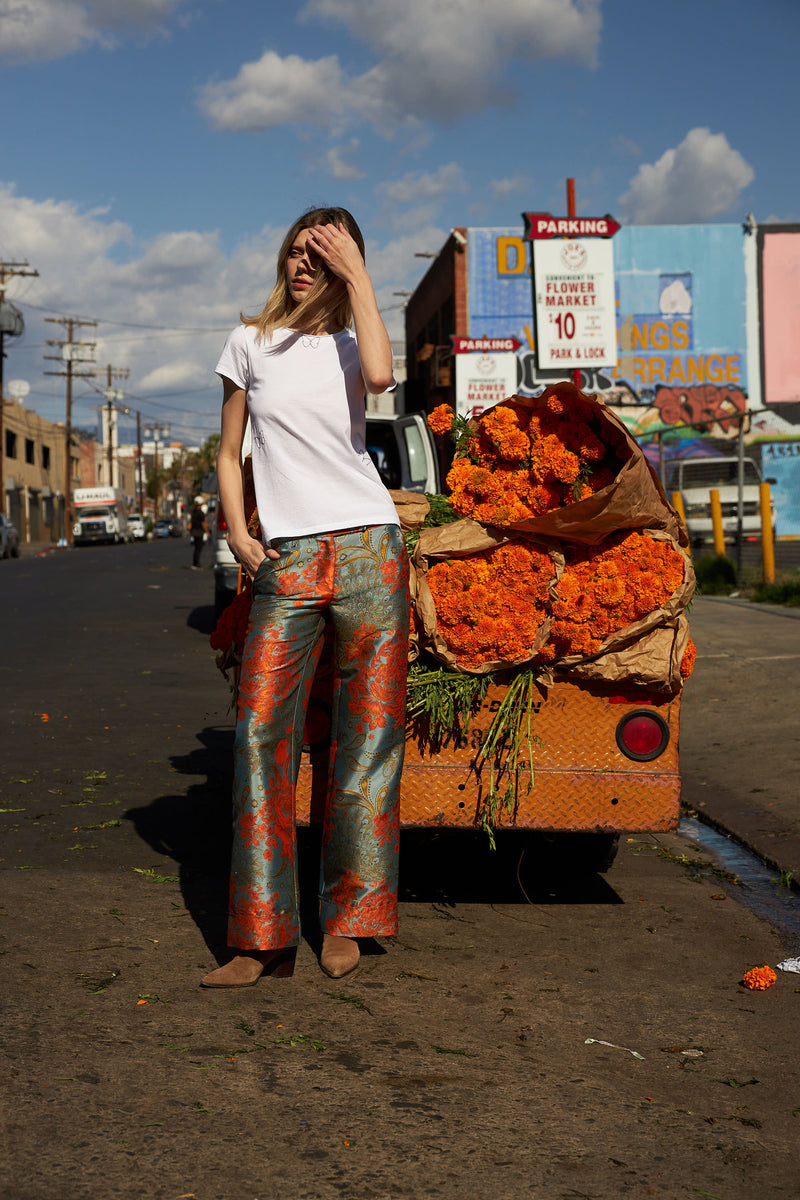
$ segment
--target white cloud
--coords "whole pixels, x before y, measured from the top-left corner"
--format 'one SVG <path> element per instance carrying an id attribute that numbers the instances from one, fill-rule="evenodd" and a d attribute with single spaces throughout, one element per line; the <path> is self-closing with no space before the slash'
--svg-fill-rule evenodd
<path id="1" fill-rule="evenodd" d="M 384 98 L 392 98 L 404 111 L 421 118 L 453 119 L 475 112 L 503 98 L 503 70 L 512 61 L 529 62 L 562 56 L 591 66 L 595 63 L 601 25 L 600 0 L 495 0 L 490 5 L 481 0 L 405 0 L 401 18 L 395 0 L 308 0 L 301 14 L 307 19 L 326 19 L 345 26 L 352 35 L 367 44 L 377 54 L 383 74 Z"/>
<path id="2" fill-rule="evenodd" d="M 659 224 L 705 222 L 733 209 L 739 201 L 741 192 L 754 180 L 755 173 L 739 152 L 730 146 L 724 134 L 712 134 L 707 127 L 698 127 L 689 131 L 677 148 L 667 150 L 654 164 L 642 164 L 631 182 L 630 189 L 618 200 L 623 219 L 632 224 Z"/>
<path id="3" fill-rule="evenodd" d="M 410 172 L 398 180 L 382 182 L 377 189 L 377 193 L 392 204 L 411 204 L 455 192 L 466 192 L 467 186 L 461 166 L 454 162 L 442 165 L 436 172 Z"/>
<path id="4" fill-rule="evenodd" d="M 216 128 L 255 131 L 294 122 L 330 122 L 353 104 L 336 55 L 314 61 L 306 60 L 297 55 L 290 55 L 284 58 L 272 51 L 266 51 L 258 61 L 245 63 L 233 80 L 209 84 L 201 90 L 200 104 Z"/>
<path id="5" fill-rule="evenodd" d="M 360 76 L 349 76 L 335 55 L 313 61 L 294 55 L 282 57 L 270 49 L 259 60 L 244 63 L 235 79 L 208 84 L 200 93 L 200 105 L 216 127 L 255 131 L 286 123 L 305 122 L 341 131 L 347 123 L 368 121 L 380 134 L 390 137 L 399 125 L 429 120 L 456 120 L 507 101 L 506 69 L 513 63 L 565 57 L 589 66 L 595 64 L 601 24 L 599 0 L 495 0 L 492 5 L 476 0 L 406 0 L 401 17 L 395 0 L 309 0 L 300 15 L 307 20 L 325 19 L 344 26 L 376 56 L 373 66 Z"/>
<path id="6" fill-rule="evenodd" d="M 0 57 L 9 60 L 42 60 L 63 57 L 97 43 L 110 48 L 114 43 L 112 32 L 137 31 L 158 28 L 185 0 L 59 0 L 0 0 Z"/>
<path id="7" fill-rule="evenodd" d="M 353 164 L 346 161 L 344 156 L 355 154 L 359 146 L 359 139 L 351 139 L 347 145 L 339 147 L 333 147 L 326 153 L 324 161 L 327 168 L 334 178 L 338 180 L 354 180 L 364 178 L 366 174 Z"/>
<path id="8" fill-rule="evenodd" d="M 213 370 L 227 331 L 238 322 L 239 312 L 259 312 L 274 283 L 277 252 L 286 230 L 269 226 L 225 254 L 214 231 L 174 230 L 141 245 L 130 227 L 100 210 L 82 211 L 70 203 L 54 199 L 35 201 L 0 183 L 0 253 L 9 261 L 28 261 L 40 277 L 10 279 L 7 296 L 25 315 L 26 331 L 21 339 L 6 339 L 6 377 L 27 380 L 33 386 L 26 405 L 51 420 L 64 420 L 64 380 L 42 376 L 45 370 L 58 366 L 43 359 L 45 340 L 63 338 L 64 329 L 44 322 L 44 317 L 63 315 L 97 320 L 99 325 L 79 328 L 80 340 L 97 342 L 95 361 L 103 371 L 108 363 L 131 371 L 120 385 L 131 408 L 170 422 L 174 439 L 204 437 L 218 427 L 220 392 Z M 404 340 L 403 301 L 394 291 L 412 288 L 429 264 L 413 257 L 416 250 L 439 250 L 448 233 L 436 225 L 419 223 L 409 232 L 385 243 L 367 242 L 367 262 L 391 337 L 399 343 Z M 75 388 L 75 420 L 77 425 L 94 426 L 97 391 L 104 386 L 104 374 Z"/>
<path id="9" fill-rule="evenodd" d="M 64 330 L 43 321 L 44 316 L 63 315 L 96 319 L 99 325 L 80 328 L 80 339 L 97 342 L 96 363 L 130 368 L 130 377 L 121 385 L 133 408 L 171 420 L 176 438 L 195 430 L 204 437 L 218 425 L 218 384 L 212 372 L 226 332 L 237 323 L 240 310 L 259 311 L 274 283 L 277 250 L 285 231 L 268 227 L 226 256 L 215 233 L 186 230 L 164 233 L 144 246 L 137 244 L 131 228 L 100 211 L 84 212 L 69 203 L 52 199 L 40 202 L 18 195 L 12 187 L 0 185 L 0 224 L 3 255 L 10 260 L 25 260 L 40 273 L 37 279 L 11 279 L 6 296 L 25 314 L 26 334 L 19 340 L 6 339 L 10 372 L 33 383 L 28 405 L 50 419 L 63 419 L 63 379 L 42 379 L 42 371 L 55 366 L 43 359 L 42 342 L 63 337 Z M 84 386 L 90 394 L 80 399 L 76 388 L 76 423 L 93 425 L 91 405 L 97 403 L 90 380 Z M 195 395 L 159 398 L 149 403 L 147 392 L 172 390 Z M 40 398 L 44 388 L 52 398 L 49 406 Z"/>
<path id="10" fill-rule="evenodd" d="M 500 198 L 531 188 L 531 180 L 526 176 L 515 176 L 517 177 L 498 179 L 490 181 L 489 186 L 492 195 L 497 198 Z"/>

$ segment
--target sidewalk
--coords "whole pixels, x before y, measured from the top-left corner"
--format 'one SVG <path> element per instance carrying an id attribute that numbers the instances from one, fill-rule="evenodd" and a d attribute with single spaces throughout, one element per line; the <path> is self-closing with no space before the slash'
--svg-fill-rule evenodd
<path id="1" fill-rule="evenodd" d="M 21 542 L 19 548 L 21 558 L 30 557 L 36 557 L 46 553 L 58 551 L 64 551 L 73 547 L 60 547 L 51 542 L 37 542 L 23 543 Z"/>
<path id="2" fill-rule="evenodd" d="M 800 881 L 800 804 L 798 800 L 797 746 L 800 721 L 796 670 L 800 664 L 800 610 L 727 598 L 696 597 L 689 614 L 691 632 L 699 650 L 694 674 L 685 686 L 681 720 L 681 767 L 684 806 L 752 851 L 772 867 Z"/>

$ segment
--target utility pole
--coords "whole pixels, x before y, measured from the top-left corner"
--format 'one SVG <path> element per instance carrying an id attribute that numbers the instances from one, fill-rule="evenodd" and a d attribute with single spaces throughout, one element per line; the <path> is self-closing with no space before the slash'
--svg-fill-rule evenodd
<path id="1" fill-rule="evenodd" d="M 74 341 L 75 331 L 84 326 L 96 327 L 98 321 L 69 318 L 44 318 L 48 322 L 62 325 L 66 328 L 67 336 L 65 340 L 47 340 L 46 345 L 60 347 L 60 353 L 56 355 L 45 355 L 45 359 L 63 362 L 66 369 L 59 371 L 45 371 L 44 374 L 57 376 L 66 378 L 66 459 L 64 501 L 64 541 L 69 544 L 72 538 L 72 488 L 71 465 L 72 415 L 72 378 L 91 378 L 96 374 L 92 371 L 74 371 L 73 367 L 74 363 L 92 363 L 94 359 L 94 351 L 96 343 Z"/>
<path id="2" fill-rule="evenodd" d="M 154 520 L 158 520 L 159 514 L 159 502 L 158 455 L 159 439 L 164 437 L 168 433 L 170 428 L 169 424 L 158 422 L 150 423 L 150 427 L 146 432 L 146 436 L 152 436 L 154 443 Z"/>
<path id="3" fill-rule="evenodd" d="M 136 414 L 137 422 L 137 448 L 136 471 L 138 498 L 138 510 L 144 520 L 145 513 L 144 508 L 144 466 L 142 454 L 142 439 L 141 412 L 137 410 Z"/>
<path id="4" fill-rule="evenodd" d="M 116 409 L 116 402 L 122 401 L 124 394 L 121 390 L 113 388 L 114 379 L 128 378 L 130 368 L 117 368 L 108 363 L 106 368 L 107 386 L 103 394 L 106 402 L 107 455 L 108 459 L 109 483 L 112 487 L 116 486 L 114 478 L 114 452 L 116 436 L 116 412 L 130 413 L 130 409 L 126 408 Z"/>
<path id="5" fill-rule="evenodd" d="M 5 292 L 8 280 L 15 277 L 38 277 L 39 272 L 28 265 L 27 261 L 11 262 L 0 261 L 0 512 L 5 513 L 5 492 L 4 469 L 5 445 L 4 416 L 4 361 L 5 357 L 4 340 L 6 336 L 20 336 L 24 330 L 24 323 L 22 316 L 16 308 L 5 301 Z"/>

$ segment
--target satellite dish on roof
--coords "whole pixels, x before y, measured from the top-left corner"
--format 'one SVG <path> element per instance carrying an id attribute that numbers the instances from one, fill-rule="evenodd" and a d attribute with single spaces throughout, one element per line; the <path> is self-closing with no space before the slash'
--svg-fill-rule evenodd
<path id="1" fill-rule="evenodd" d="M 13 379 L 7 383 L 6 388 L 7 394 L 16 402 L 23 404 L 25 397 L 30 393 L 30 382 L 20 379 Z"/>

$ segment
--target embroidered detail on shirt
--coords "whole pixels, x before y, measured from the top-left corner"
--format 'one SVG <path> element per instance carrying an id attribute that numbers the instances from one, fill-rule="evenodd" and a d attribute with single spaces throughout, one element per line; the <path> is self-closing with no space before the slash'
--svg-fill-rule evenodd
<path id="1" fill-rule="evenodd" d="M 252 434 L 253 440 L 260 451 L 265 450 L 266 444 L 266 440 L 263 431 L 258 428 L 254 428 Z"/>
<path id="2" fill-rule="evenodd" d="M 320 336 L 310 335 L 302 335 L 301 340 L 301 344 L 305 347 L 314 349 L 318 348 L 321 339 Z"/>

